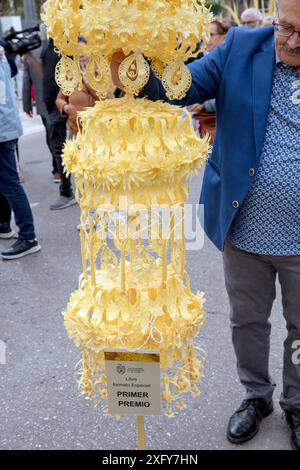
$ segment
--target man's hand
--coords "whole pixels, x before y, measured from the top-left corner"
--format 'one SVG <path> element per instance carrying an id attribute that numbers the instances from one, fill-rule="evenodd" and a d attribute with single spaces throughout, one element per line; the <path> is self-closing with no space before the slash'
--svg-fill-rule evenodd
<path id="1" fill-rule="evenodd" d="M 70 119 L 76 119 L 77 115 L 77 110 L 75 106 L 71 104 L 65 104 L 63 110 L 65 112 Z"/>
<path id="2" fill-rule="evenodd" d="M 205 112 L 205 105 L 203 104 L 196 104 L 188 106 L 188 111 L 192 113 L 194 115 L 199 114 L 197 113 Z"/>
<path id="3" fill-rule="evenodd" d="M 118 71 L 119 71 L 119 67 L 122 62 L 127 56 L 122 52 L 117 52 L 112 56 L 111 69 L 112 79 L 115 86 L 120 89 L 125 89 L 120 81 Z"/>

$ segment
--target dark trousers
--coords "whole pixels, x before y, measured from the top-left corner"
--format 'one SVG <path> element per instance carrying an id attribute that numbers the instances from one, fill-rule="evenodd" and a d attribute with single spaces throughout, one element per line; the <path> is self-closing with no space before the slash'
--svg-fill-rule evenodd
<path id="1" fill-rule="evenodd" d="M 70 176 L 65 175 L 62 163 L 62 153 L 63 149 L 66 139 L 66 118 L 62 117 L 57 109 L 50 110 L 47 119 L 47 124 L 49 132 L 49 141 L 50 147 L 55 158 L 61 179 L 60 190 L 60 194 L 64 196 L 69 197 L 73 195 Z"/>
<path id="2" fill-rule="evenodd" d="M 0 223 L 10 224 L 11 218 L 11 210 L 13 210 L 16 224 L 19 229 L 19 239 L 24 240 L 31 240 L 35 239 L 35 234 L 34 229 L 32 212 L 26 195 L 22 186 L 20 183 L 16 165 L 16 141 L 0 142 Z"/>
<path id="3" fill-rule="evenodd" d="M 268 402 L 272 399 L 275 384 L 269 372 L 270 335 L 271 329 L 270 317 L 273 303 L 276 296 L 276 277 L 281 285 L 283 314 L 286 322 L 287 333 L 284 345 L 283 370 L 283 389 L 280 400 L 280 404 L 283 410 L 290 408 L 300 409 L 300 365 L 299 361 L 300 333 L 300 256 L 275 256 L 251 254 L 241 250 L 226 242 L 223 256 L 226 287 L 228 292 L 231 310 L 231 318 L 232 338 L 237 360 L 238 375 L 247 392 L 247 399 L 262 398 Z"/>
<path id="4" fill-rule="evenodd" d="M 52 153 L 49 136 L 49 131 L 48 126 L 47 119 L 45 116 L 41 116 L 42 121 L 45 128 L 46 134 L 46 139 L 47 145 L 49 149 L 52 156 L 52 174 L 59 173 L 59 169 L 54 155 Z"/>

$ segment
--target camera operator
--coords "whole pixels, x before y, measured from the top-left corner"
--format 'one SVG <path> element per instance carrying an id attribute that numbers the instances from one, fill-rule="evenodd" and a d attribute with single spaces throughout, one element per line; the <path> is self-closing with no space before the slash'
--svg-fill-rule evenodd
<path id="1" fill-rule="evenodd" d="M 4 49 L 7 61 L 8 61 L 11 71 L 11 77 L 14 78 L 18 72 L 18 68 L 16 62 L 17 55 L 21 56 L 26 53 L 30 51 L 38 48 L 41 44 L 41 39 L 39 33 L 39 25 L 37 24 L 36 26 L 25 29 L 21 31 L 16 31 L 13 27 L 8 30 L 3 36 L 0 40 L 0 46 Z"/>
<path id="2" fill-rule="evenodd" d="M 14 233 L 10 227 L 12 209 L 13 210 L 16 224 L 19 229 L 18 240 L 8 249 L 1 253 L 2 258 L 7 260 L 20 258 L 27 255 L 40 251 L 41 248 L 36 239 L 33 222 L 32 212 L 26 195 L 20 183 L 17 171 L 15 153 L 16 140 L 22 135 L 22 127 L 11 80 L 11 72 L 3 47 L 0 46 L 0 238 L 5 239 L 13 238 Z"/>
<path id="3" fill-rule="evenodd" d="M 11 73 L 11 78 L 13 78 L 17 75 L 18 71 L 18 69 L 16 63 L 16 54 L 6 52 L 6 59 L 10 67 Z M 0 47 L 3 47 L 4 51 L 6 48 L 6 42 L 2 39 L 0 39 Z"/>

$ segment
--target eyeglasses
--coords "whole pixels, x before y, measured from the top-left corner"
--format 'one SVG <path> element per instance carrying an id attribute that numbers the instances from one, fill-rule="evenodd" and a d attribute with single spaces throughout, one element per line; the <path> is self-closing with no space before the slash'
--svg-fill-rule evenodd
<path id="1" fill-rule="evenodd" d="M 243 21 L 240 23 L 244 26 L 252 24 L 259 22 L 259 20 L 252 20 L 250 21 Z"/>
<path id="2" fill-rule="evenodd" d="M 278 34 L 278 35 L 289 38 L 290 37 L 295 33 L 297 33 L 299 38 L 300 38 L 300 31 L 298 31 L 294 29 L 291 27 L 283 25 L 274 21 L 273 20 L 273 25 L 275 30 Z"/>

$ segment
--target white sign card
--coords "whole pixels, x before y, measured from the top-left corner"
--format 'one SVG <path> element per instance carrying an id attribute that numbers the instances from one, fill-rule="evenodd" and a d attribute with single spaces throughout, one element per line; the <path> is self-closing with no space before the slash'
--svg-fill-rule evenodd
<path id="1" fill-rule="evenodd" d="M 108 410 L 109 414 L 146 416 L 144 415 L 157 415 L 161 414 L 160 367 L 160 360 L 159 351 L 145 351 L 133 352 L 121 350 L 104 350 L 108 390 Z"/>

